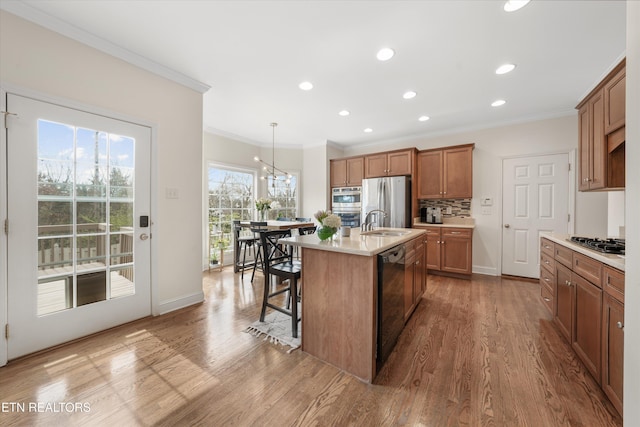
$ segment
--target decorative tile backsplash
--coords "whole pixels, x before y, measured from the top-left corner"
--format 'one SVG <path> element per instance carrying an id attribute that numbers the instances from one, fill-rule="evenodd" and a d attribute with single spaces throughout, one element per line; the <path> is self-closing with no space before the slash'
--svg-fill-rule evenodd
<path id="1" fill-rule="evenodd" d="M 438 207 L 442 208 L 442 217 L 467 216 L 471 216 L 471 199 L 444 199 L 440 200 L 419 200 L 419 208 Z M 446 208 L 451 206 L 451 214 L 446 214 Z"/>

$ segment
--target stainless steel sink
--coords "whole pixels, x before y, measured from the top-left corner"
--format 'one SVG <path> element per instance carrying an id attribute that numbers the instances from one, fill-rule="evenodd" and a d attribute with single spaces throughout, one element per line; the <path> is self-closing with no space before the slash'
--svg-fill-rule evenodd
<path id="1" fill-rule="evenodd" d="M 370 236 L 386 237 L 393 236 L 402 236 L 410 233 L 410 231 L 385 230 L 372 230 L 370 231 L 362 232 L 361 235 Z"/>

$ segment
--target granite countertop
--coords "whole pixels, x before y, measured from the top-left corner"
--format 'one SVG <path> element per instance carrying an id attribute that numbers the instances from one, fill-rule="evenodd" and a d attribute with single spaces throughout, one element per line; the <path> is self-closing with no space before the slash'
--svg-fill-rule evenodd
<path id="1" fill-rule="evenodd" d="M 442 224 L 436 224 L 421 222 L 419 217 L 414 218 L 413 227 L 440 227 L 471 228 L 471 229 L 475 228 L 475 219 L 470 217 L 445 217 Z"/>
<path id="2" fill-rule="evenodd" d="M 591 250 L 568 240 L 571 236 L 567 234 L 553 233 L 542 233 L 541 236 L 550 240 L 557 244 L 559 244 L 577 252 L 592 258 L 612 267 L 625 272 L 625 255 L 607 254 Z"/>
<path id="3" fill-rule="evenodd" d="M 373 256 L 402 243 L 406 242 L 426 233 L 426 230 L 402 228 L 380 228 L 373 230 L 379 232 L 404 233 L 401 235 L 381 235 L 362 234 L 358 228 L 352 228 L 350 237 L 341 236 L 338 232 L 333 240 L 329 240 L 321 241 L 316 234 L 297 236 L 280 239 L 279 242 L 304 248 L 337 252 L 366 256 Z"/>

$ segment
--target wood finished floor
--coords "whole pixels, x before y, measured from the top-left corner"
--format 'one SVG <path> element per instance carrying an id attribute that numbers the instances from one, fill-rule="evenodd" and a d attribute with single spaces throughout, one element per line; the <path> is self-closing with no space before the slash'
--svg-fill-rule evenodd
<path id="1" fill-rule="evenodd" d="M 252 283 L 226 271 L 202 274 L 206 298 L 205 303 L 159 317 L 140 320 L 52 350 L 11 362 L 0 370 L 0 404 L 20 402 L 28 406 L 29 402 L 88 403 L 90 412 L 23 413 L 0 410 L 0 426 L 51 425 L 129 426 L 138 425 L 182 426 L 191 425 L 218 426 L 234 425 L 282 426 L 291 425 L 348 426 L 414 425 L 432 426 L 621 426 L 620 417 L 553 325 L 539 298 L 539 284 L 477 275 L 471 281 L 429 276 L 427 292 L 407 325 L 394 352 L 372 385 L 368 385 L 298 350 L 287 355 L 286 349 L 241 331 L 258 318 L 262 277 Z"/>

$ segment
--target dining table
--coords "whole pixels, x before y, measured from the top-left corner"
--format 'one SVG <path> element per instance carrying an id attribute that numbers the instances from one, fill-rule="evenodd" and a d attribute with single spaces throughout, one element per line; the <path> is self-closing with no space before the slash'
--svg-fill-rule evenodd
<path id="1" fill-rule="evenodd" d="M 312 221 L 303 221 L 281 220 L 267 220 L 267 230 L 290 230 L 297 229 L 303 227 L 307 227 L 315 225 Z M 239 242 L 234 240 L 234 249 L 233 253 L 234 265 L 234 273 L 239 272 L 238 262 L 239 262 L 240 253 Z M 243 226 L 250 227 L 250 221 L 242 221 L 239 223 Z"/>

